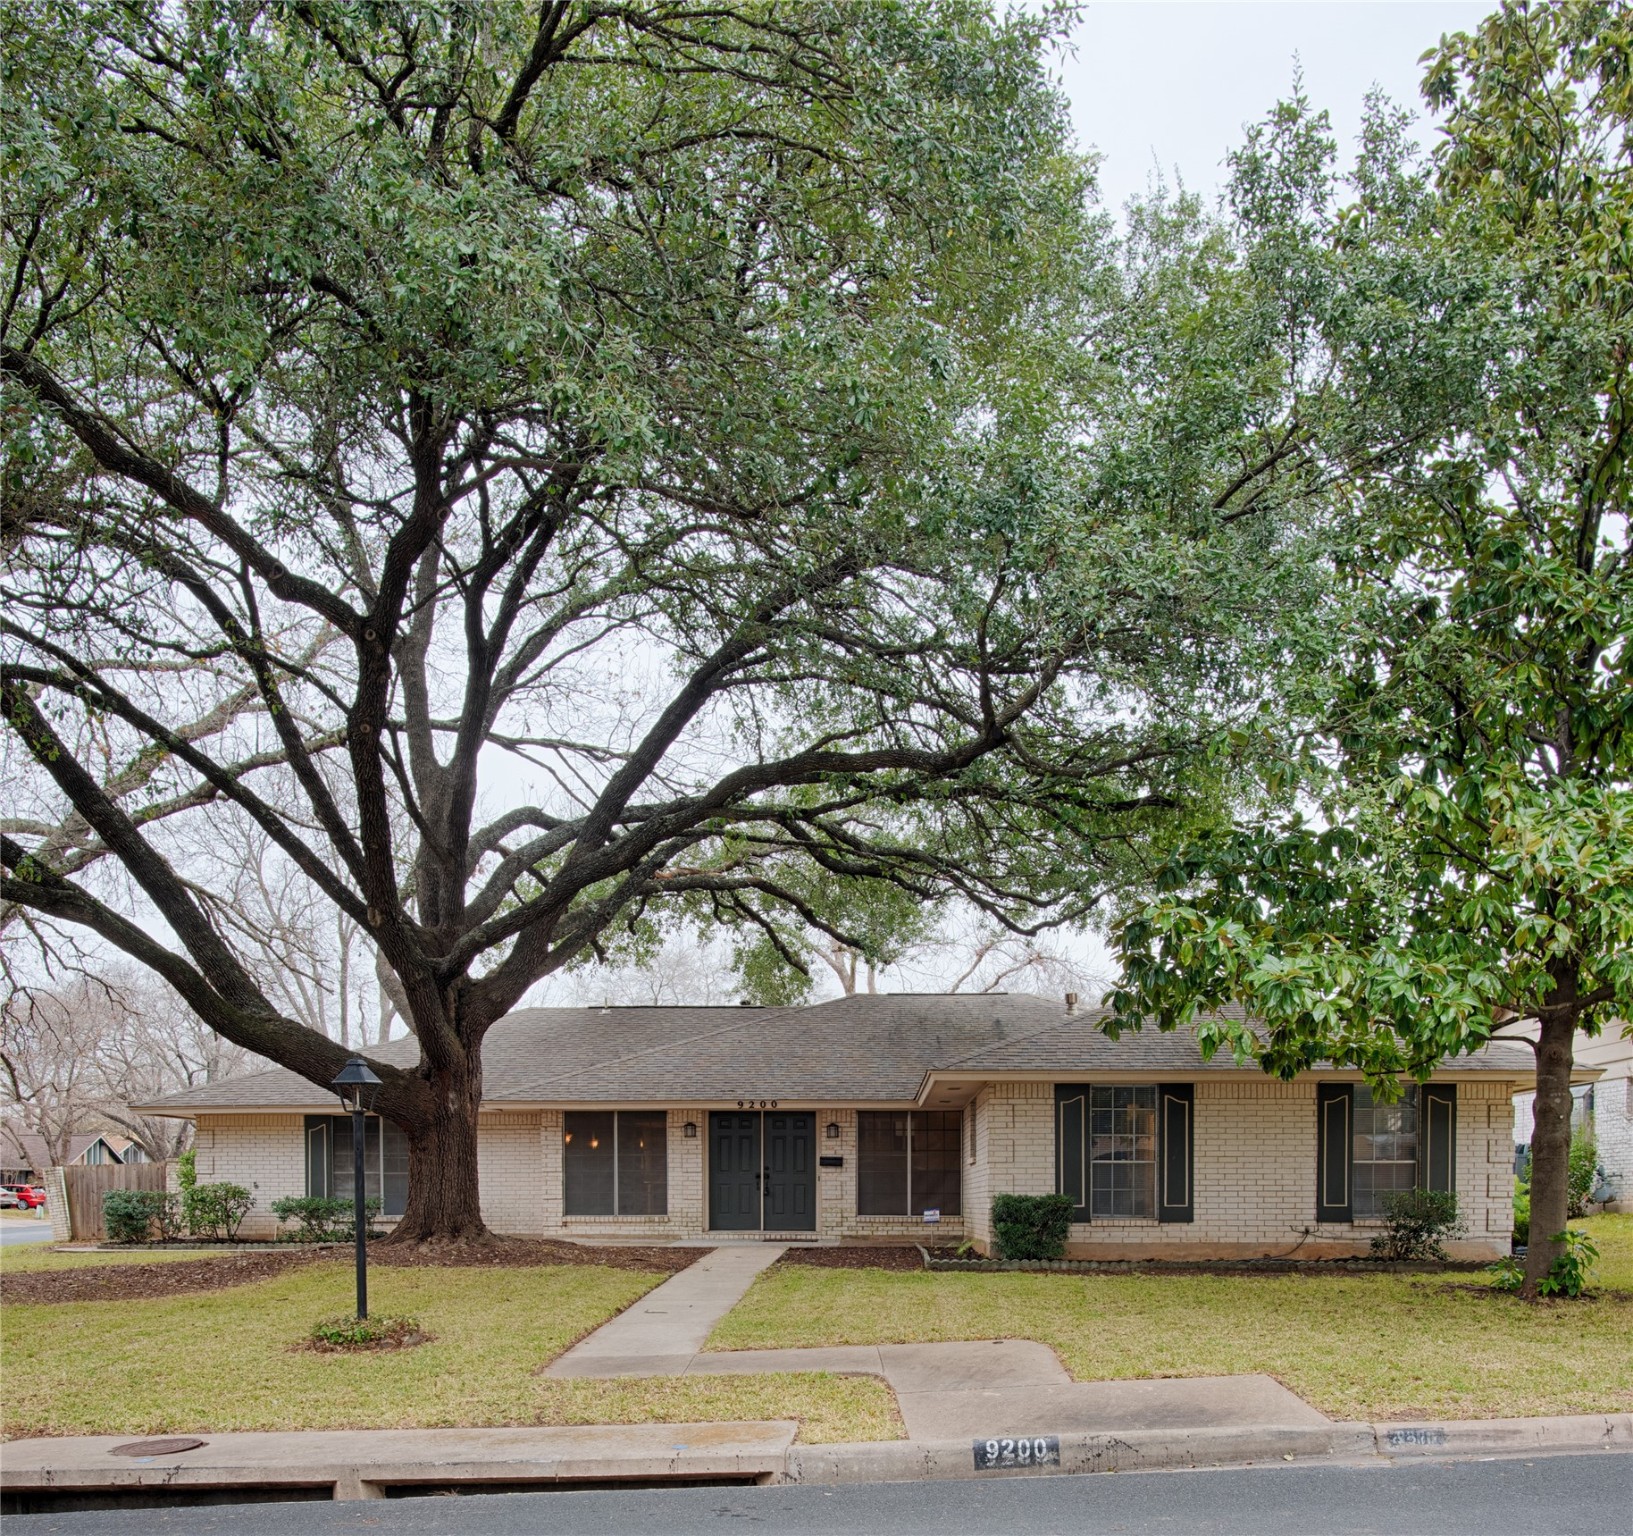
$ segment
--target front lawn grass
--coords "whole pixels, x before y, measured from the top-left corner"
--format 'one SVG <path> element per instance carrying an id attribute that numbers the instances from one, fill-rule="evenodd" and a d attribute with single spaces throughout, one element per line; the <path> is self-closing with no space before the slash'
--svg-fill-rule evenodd
<path id="1" fill-rule="evenodd" d="M 370 1312 L 414 1315 L 435 1337 L 433 1342 L 380 1355 L 318 1354 L 290 1349 L 320 1317 L 351 1309 L 351 1266 L 320 1262 L 254 1285 L 160 1300 L 6 1306 L 0 1320 L 4 1354 L 4 1435 L 208 1433 L 235 1430 L 318 1429 L 799 1419 L 803 1441 L 895 1438 L 902 1433 L 889 1390 L 876 1380 L 815 1376 L 554 1382 L 536 1374 L 540 1367 L 664 1279 L 663 1275 L 593 1266 L 522 1268 L 382 1268 L 370 1271 Z"/>
<path id="2" fill-rule="evenodd" d="M 1603 1256 L 1597 1297 L 1575 1302 L 1527 1303 L 1490 1291 L 1482 1275 L 1078 1275 L 1035 1273 L 961 1274 L 773 1266 L 716 1329 L 707 1348 L 734 1349 L 1028 1337 L 1052 1345 L 1076 1380 L 1269 1373 L 1332 1418 L 1356 1419 L 1497 1417 L 1633 1411 L 1633 1292 L 1625 1288 L 1633 1217 L 1600 1217 L 1588 1223 Z"/>

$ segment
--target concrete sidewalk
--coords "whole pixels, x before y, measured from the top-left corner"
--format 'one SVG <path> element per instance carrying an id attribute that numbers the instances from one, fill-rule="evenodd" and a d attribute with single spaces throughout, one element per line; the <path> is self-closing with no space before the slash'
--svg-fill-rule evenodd
<path id="1" fill-rule="evenodd" d="M 557 1358 L 543 1374 L 558 1378 L 606 1378 L 626 1376 L 676 1376 L 684 1374 L 717 1322 L 742 1298 L 755 1278 L 781 1256 L 786 1245 L 758 1244 L 718 1247 L 671 1278 Z"/>

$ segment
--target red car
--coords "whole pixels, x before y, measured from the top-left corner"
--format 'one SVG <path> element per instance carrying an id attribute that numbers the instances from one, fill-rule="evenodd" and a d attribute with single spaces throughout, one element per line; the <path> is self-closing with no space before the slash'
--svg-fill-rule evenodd
<path id="1" fill-rule="evenodd" d="M 45 1189 L 21 1184 L 8 1184 L 3 1186 L 9 1192 L 16 1196 L 20 1206 L 25 1209 L 33 1209 L 46 1203 Z"/>

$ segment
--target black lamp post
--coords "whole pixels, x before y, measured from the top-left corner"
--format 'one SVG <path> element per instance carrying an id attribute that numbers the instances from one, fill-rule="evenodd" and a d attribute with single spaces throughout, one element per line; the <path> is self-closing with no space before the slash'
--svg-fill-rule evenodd
<path id="1" fill-rule="evenodd" d="M 356 1308 L 358 1320 L 367 1318 L 365 1173 L 365 1115 L 372 1108 L 381 1080 L 360 1057 L 352 1056 L 331 1084 L 352 1119 L 353 1135 Z"/>

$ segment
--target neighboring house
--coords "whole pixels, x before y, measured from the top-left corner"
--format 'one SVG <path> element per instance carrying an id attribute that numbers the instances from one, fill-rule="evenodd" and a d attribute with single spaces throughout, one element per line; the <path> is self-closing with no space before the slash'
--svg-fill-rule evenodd
<path id="1" fill-rule="evenodd" d="M 0 1183 L 40 1183 L 47 1168 L 53 1165 L 46 1139 L 35 1133 L 19 1131 L 8 1125 L 0 1125 Z M 118 1139 L 99 1133 L 73 1135 L 69 1140 L 67 1164 L 117 1164 L 124 1160 Z"/>
<path id="2" fill-rule="evenodd" d="M 1577 1067 L 1597 1070 L 1598 1081 L 1574 1087 L 1573 1129 L 1588 1128 L 1594 1136 L 1598 1157 L 1614 1197 L 1610 1210 L 1633 1210 L 1633 1039 L 1622 1034 L 1622 1021 L 1609 1022 L 1597 1038 L 1577 1037 L 1572 1050 Z M 1526 1092 L 1516 1095 L 1514 1137 L 1517 1148 L 1527 1148 L 1532 1135 L 1534 1092 Z"/>
<path id="3" fill-rule="evenodd" d="M 1474 1258 L 1507 1252 L 1511 1227 L 1511 1095 L 1535 1084 L 1530 1050 L 1502 1045 L 1453 1061 L 1394 1105 L 1376 1104 L 1356 1073 L 1318 1070 L 1284 1083 L 1222 1055 L 1205 1064 L 1192 1034 L 1149 1029 L 1112 1041 L 1096 1027 L 1103 1014 L 1024 995 L 859 995 L 807 1007 L 531 1009 L 499 1021 L 486 1039 L 479 1151 L 483 1217 L 500 1233 L 647 1242 L 718 1237 L 990 1243 L 990 1200 L 1001 1192 L 1068 1192 L 1077 1207 L 1068 1252 L 1079 1257 L 1345 1256 L 1364 1251 L 1378 1227 L 1384 1193 L 1420 1185 L 1456 1189 L 1470 1231 L 1453 1250 Z M 289 1194 L 349 1194 L 352 1136 L 334 1098 L 282 1068 L 192 1088 L 137 1110 L 196 1120 L 198 1178 L 248 1185 L 256 1202 L 244 1234 L 271 1234 L 270 1201 Z M 369 1118 L 366 1181 L 389 1217 L 403 1211 L 409 1166 L 404 1135 Z M 410 1037 L 377 1048 L 378 1058 L 411 1066 L 419 1045 Z"/>

